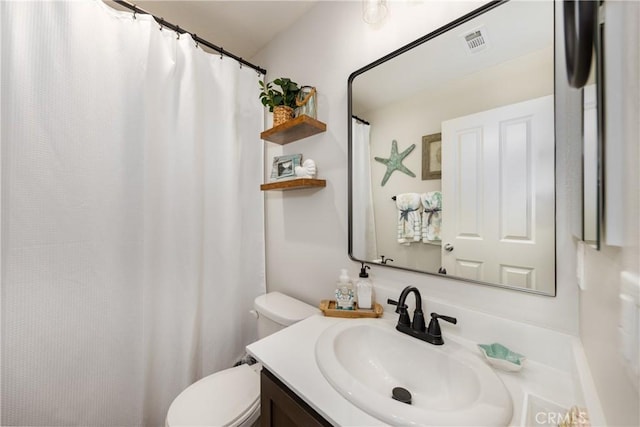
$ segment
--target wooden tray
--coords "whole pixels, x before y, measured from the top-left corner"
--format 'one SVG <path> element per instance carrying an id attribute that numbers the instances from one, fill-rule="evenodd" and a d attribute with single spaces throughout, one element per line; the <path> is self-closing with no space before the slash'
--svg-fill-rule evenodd
<path id="1" fill-rule="evenodd" d="M 322 300 L 319 306 L 320 310 L 328 317 L 355 318 L 376 318 L 382 316 L 383 312 L 383 307 L 377 303 L 374 304 L 374 308 L 370 309 L 359 309 L 356 305 L 356 310 L 344 310 L 336 309 L 336 302 L 329 300 Z"/>

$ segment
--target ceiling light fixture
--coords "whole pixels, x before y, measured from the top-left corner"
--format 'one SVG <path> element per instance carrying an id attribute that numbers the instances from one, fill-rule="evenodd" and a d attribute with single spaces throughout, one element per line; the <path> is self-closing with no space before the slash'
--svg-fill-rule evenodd
<path id="1" fill-rule="evenodd" d="M 363 8 L 363 19 L 366 23 L 371 24 L 375 24 L 383 20 L 387 13 L 387 0 L 362 0 Z"/>

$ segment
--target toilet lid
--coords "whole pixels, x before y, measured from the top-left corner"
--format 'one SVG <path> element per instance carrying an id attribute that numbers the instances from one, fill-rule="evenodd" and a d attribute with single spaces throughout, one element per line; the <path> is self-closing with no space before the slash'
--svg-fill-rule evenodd
<path id="1" fill-rule="evenodd" d="M 259 313 L 279 324 L 284 326 L 288 326 L 319 313 L 321 313 L 319 309 L 302 302 L 279 292 L 272 292 L 258 296 L 254 301 L 254 307 Z"/>
<path id="2" fill-rule="evenodd" d="M 167 426 L 227 426 L 236 425 L 249 416 L 259 406 L 260 377 L 255 369 L 248 365 L 241 365 L 236 367 L 217 372 L 198 381 L 187 388 L 174 400 L 169 409 L 166 422 Z"/>

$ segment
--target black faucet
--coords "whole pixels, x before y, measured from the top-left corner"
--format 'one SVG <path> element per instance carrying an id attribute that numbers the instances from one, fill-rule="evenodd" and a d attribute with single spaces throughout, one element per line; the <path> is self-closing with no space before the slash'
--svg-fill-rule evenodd
<path id="1" fill-rule="evenodd" d="M 387 258 L 385 261 L 385 256 L 383 255 L 381 255 L 381 264 L 386 265 L 388 261 L 389 262 L 393 262 L 394 260 L 390 258 Z"/>
<path id="2" fill-rule="evenodd" d="M 400 293 L 398 302 L 388 298 L 387 303 L 398 306 L 395 311 L 400 315 L 396 328 L 398 331 L 435 345 L 440 345 L 444 344 L 438 319 L 442 319 L 451 323 L 456 324 L 458 320 L 452 317 L 440 315 L 436 313 L 431 313 L 431 319 L 428 328 L 425 327 L 425 323 L 424 316 L 421 305 L 421 296 L 419 291 L 416 287 L 408 286 Z M 414 312 L 413 321 L 409 320 L 408 307 L 405 302 L 407 297 L 412 291 L 415 295 L 416 303 L 416 308 Z"/>

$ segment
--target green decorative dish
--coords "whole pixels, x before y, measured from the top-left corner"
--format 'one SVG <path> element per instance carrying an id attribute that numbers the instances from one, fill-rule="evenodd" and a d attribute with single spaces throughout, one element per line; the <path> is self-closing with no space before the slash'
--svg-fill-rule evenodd
<path id="1" fill-rule="evenodd" d="M 478 344 L 478 346 L 489 363 L 493 366 L 506 371 L 516 372 L 521 370 L 526 359 L 523 355 L 513 352 L 506 347 L 498 343 L 494 343 L 490 345 L 484 344 Z"/>

